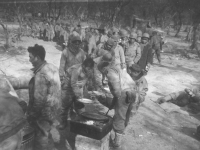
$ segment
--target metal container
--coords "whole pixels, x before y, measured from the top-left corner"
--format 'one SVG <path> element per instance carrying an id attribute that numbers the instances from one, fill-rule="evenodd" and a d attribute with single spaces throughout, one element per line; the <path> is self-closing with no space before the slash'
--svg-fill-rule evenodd
<path id="1" fill-rule="evenodd" d="M 35 130 L 27 124 L 23 129 L 23 139 L 21 145 L 21 149 L 19 150 L 32 150 L 33 148 L 34 141 L 35 135 Z"/>
<path id="2" fill-rule="evenodd" d="M 93 139 L 100 140 L 108 134 L 112 129 L 112 119 L 111 117 L 99 114 L 98 113 L 99 117 L 94 118 L 95 116 L 93 114 L 85 116 L 81 115 L 76 118 L 72 120 L 70 120 L 70 131 L 76 134 L 82 135 Z M 92 124 L 88 123 L 91 122 L 92 122 Z"/>

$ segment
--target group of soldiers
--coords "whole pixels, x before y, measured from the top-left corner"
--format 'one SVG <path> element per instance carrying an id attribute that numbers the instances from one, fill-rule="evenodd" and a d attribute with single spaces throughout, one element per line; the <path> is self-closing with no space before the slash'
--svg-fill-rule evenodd
<path id="1" fill-rule="evenodd" d="M 62 119 L 57 129 L 62 130 L 69 126 L 69 120 L 73 119 L 72 112 L 78 115 L 85 111 L 85 105 L 78 99 L 87 98 L 91 99 L 95 97 L 102 105 L 114 110 L 112 129 L 112 135 L 110 139 L 110 146 L 114 149 L 126 149 L 122 142 L 125 130 L 129 123 L 130 116 L 136 114 L 141 103 L 145 101 L 146 92 L 148 91 L 148 84 L 145 78 L 153 62 L 153 55 L 156 53 L 160 64 L 160 51 L 163 43 L 161 36 L 150 28 L 143 32 L 134 28 L 129 30 L 113 28 L 107 31 L 106 28 L 102 27 L 95 29 L 85 25 L 78 24 L 64 40 L 65 45 L 61 55 L 60 64 L 59 68 L 45 61 L 46 52 L 43 46 L 37 45 L 28 48 L 29 56 L 29 60 L 32 64 L 34 68 L 32 70 L 34 75 L 28 83 L 29 93 L 29 98 L 28 109 L 26 103 L 18 100 L 18 103 L 26 113 L 28 122 L 35 130 L 35 139 L 34 150 L 53 150 L 54 146 L 50 135 L 52 126 L 55 126 L 58 116 Z M 15 111 L 19 110 L 16 122 L 12 124 L 12 120 L 6 120 L 15 131 L 15 132 L 5 130 L 8 136 L 0 139 L 1 141 L 8 142 L 5 140 L 10 140 L 9 135 L 20 137 L 20 132 L 24 121 L 24 117 L 18 107 Z M 199 101 L 199 89 L 195 92 L 189 91 L 180 93 L 187 96 L 195 102 Z M 157 103 L 162 103 L 168 101 L 173 101 L 180 102 L 180 100 L 174 100 L 179 98 L 179 94 L 173 94 L 167 97 L 158 99 Z M 9 96 L 11 90 L 6 90 L 2 95 L 8 94 Z M 60 32 L 55 32 L 55 37 L 59 39 Z M 16 138 L 17 148 L 19 145 L 19 138 Z M 104 88 L 109 87 L 109 92 Z M 190 103 L 186 100 L 186 104 Z M 61 109 L 61 113 L 57 112 Z M 8 148 L 12 150 L 16 149 Z M 16 130 L 17 123 L 18 125 Z"/>

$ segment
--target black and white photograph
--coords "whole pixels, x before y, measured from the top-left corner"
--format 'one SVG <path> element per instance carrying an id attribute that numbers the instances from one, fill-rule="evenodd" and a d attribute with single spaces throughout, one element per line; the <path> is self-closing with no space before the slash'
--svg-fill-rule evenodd
<path id="1" fill-rule="evenodd" d="M 0 0 L 0 150 L 200 150 L 200 0 Z"/>

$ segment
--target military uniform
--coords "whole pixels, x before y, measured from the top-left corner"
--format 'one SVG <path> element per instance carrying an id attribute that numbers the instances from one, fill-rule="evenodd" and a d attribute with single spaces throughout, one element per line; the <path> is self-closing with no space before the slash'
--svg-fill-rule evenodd
<path id="1" fill-rule="evenodd" d="M 171 102 L 181 107 L 189 106 L 188 107 L 194 112 L 192 113 L 196 113 L 200 112 L 200 87 L 196 87 L 198 88 L 195 88 L 191 90 L 185 89 L 185 91 L 181 91 L 172 93 L 164 97 L 159 98 L 156 102 L 160 104 L 166 102 Z"/>
<path id="2" fill-rule="evenodd" d="M 153 60 L 152 53 L 152 49 L 150 44 L 148 42 L 147 44 L 143 44 L 142 46 L 143 48 L 141 57 L 138 63 L 138 64 L 141 68 L 142 70 L 146 70 L 146 67 L 150 64 L 152 64 L 152 58 Z"/>
<path id="3" fill-rule="evenodd" d="M 62 53 L 60 61 L 59 73 L 62 80 L 63 76 L 64 77 L 66 72 L 68 68 L 76 64 L 84 63 L 82 62 L 84 61 L 86 57 L 85 53 L 81 48 L 79 51 L 75 52 L 74 53 L 72 49 L 70 46 L 65 49 L 64 50 Z"/>
<path id="4" fill-rule="evenodd" d="M 127 120 L 128 120 L 130 115 L 126 114 L 131 112 L 128 112 L 129 107 L 131 107 L 135 100 L 135 96 L 136 88 L 135 83 L 127 72 L 123 70 L 110 66 L 112 67 L 107 68 L 104 74 L 107 78 L 108 80 L 108 84 L 111 92 L 114 98 L 113 97 L 112 103 L 111 103 L 106 106 L 110 108 L 110 109 L 114 108 L 115 112 L 113 119 L 113 130 L 118 133 L 123 134 L 127 124 Z M 106 97 L 102 98 L 102 96 L 99 100 L 100 102 L 105 100 L 106 99 L 110 99 L 110 97 Z M 109 101 L 107 100 L 105 101 L 107 102 Z"/>
<path id="5" fill-rule="evenodd" d="M 125 59 L 127 67 L 129 67 L 133 64 L 138 63 L 139 59 L 140 61 L 141 55 L 141 49 L 140 45 L 136 42 L 132 43 L 134 44 L 129 44 L 129 46 L 126 52 L 125 53 Z"/>
<path id="6" fill-rule="evenodd" d="M 63 49 L 65 48 L 64 43 L 68 43 L 69 35 L 67 31 L 63 28 L 61 26 L 60 31 L 60 33 L 59 44 L 62 45 Z"/>
<path id="7" fill-rule="evenodd" d="M 113 58 L 112 65 L 117 67 L 121 69 L 122 67 L 122 69 L 126 67 L 125 59 L 124 52 L 123 48 L 119 45 L 116 45 L 111 51 Z"/>
<path id="8" fill-rule="evenodd" d="M 83 40 L 83 50 L 89 55 L 90 55 L 96 51 L 96 43 L 95 38 L 91 33 L 87 33 L 84 39 Z"/>
<path id="9" fill-rule="evenodd" d="M 160 36 L 158 35 L 154 35 L 151 39 L 151 41 L 150 41 L 153 51 L 152 50 L 152 55 L 156 54 L 157 58 L 159 63 L 161 63 L 160 51 L 161 51 L 161 43 L 162 41 Z"/>
<path id="10" fill-rule="evenodd" d="M 58 42 L 60 36 L 61 26 L 58 24 L 56 24 L 55 27 L 55 40 Z"/>
<path id="11" fill-rule="evenodd" d="M 33 128 L 35 128 L 36 132 L 35 139 L 34 150 L 53 150 L 54 148 L 53 142 L 50 133 L 52 126 L 56 121 L 57 111 L 61 104 L 61 95 L 60 90 L 61 92 L 61 87 L 59 75 L 58 70 L 56 67 L 51 64 L 47 63 L 45 61 L 37 67 L 33 69 L 34 75 L 34 77 L 30 80 L 29 87 L 29 102 L 28 111 L 27 113 L 29 122 Z"/>
<path id="12" fill-rule="evenodd" d="M 107 35 L 101 34 L 100 34 L 98 38 L 99 38 L 97 41 L 96 45 L 99 45 L 101 43 L 105 43 L 108 39 Z"/>
<path id="13" fill-rule="evenodd" d="M 52 26 L 51 24 L 47 26 L 47 31 L 46 29 L 47 33 L 46 31 L 46 36 L 48 40 L 48 41 L 52 41 L 54 37 L 54 31 L 53 24 Z"/>
<path id="14" fill-rule="evenodd" d="M 88 79 L 88 78 L 84 72 L 83 71 L 82 64 L 76 64 L 67 69 L 66 74 L 62 83 L 62 113 L 61 115 L 63 123 L 67 123 L 66 122 L 70 117 L 70 110 L 72 107 L 74 103 L 75 105 L 75 109 L 80 109 L 84 107 L 84 105 L 79 105 L 81 104 L 77 102 L 77 99 L 82 98 L 83 99 L 85 86 Z"/>
<path id="15" fill-rule="evenodd" d="M 145 101 L 146 93 L 148 90 L 148 85 L 147 81 L 143 75 L 143 74 L 142 72 L 139 76 L 139 77 L 136 78 L 134 77 L 131 78 L 135 81 L 136 85 L 137 98 L 135 102 L 135 103 L 128 109 L 133 110 L 134 113 L 136 113 L 141 103 Z"/>

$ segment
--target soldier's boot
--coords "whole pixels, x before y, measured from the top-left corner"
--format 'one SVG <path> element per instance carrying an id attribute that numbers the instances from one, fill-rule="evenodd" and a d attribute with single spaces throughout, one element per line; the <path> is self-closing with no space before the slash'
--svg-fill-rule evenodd
<path id="1" fill-rule="evenodd" d="M 124 146 L 122 146 L 122 142 L 123 134 L 122 134 L 115 132 L 115 136 L 113 141 L 111 138 L 111 144 L 110 142 L 111 146 L 110 144 L 110 150 L 126 150 L 126 147 Z"/>
<path id="2" fill-rule="evenodd" d="M 69 108 L 68 110 L 64 110 L 61 115 L 61 122 L 59 126 L 58 127 L 59 130 L 64 130 L 67 126 L 68 128 L 69 124 L 68 120 L 71 120 L 70 115 L 71 117 L 71 111 Z"/>

